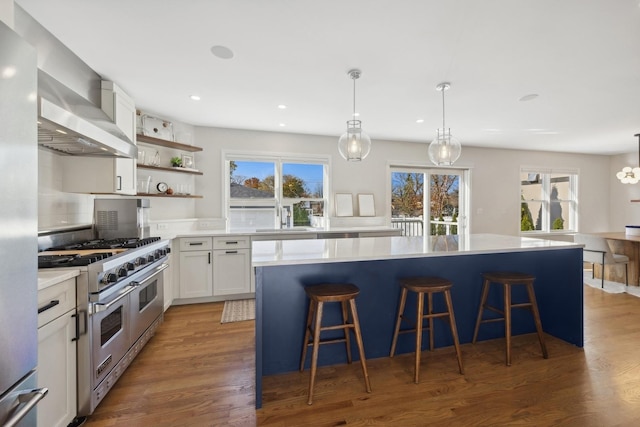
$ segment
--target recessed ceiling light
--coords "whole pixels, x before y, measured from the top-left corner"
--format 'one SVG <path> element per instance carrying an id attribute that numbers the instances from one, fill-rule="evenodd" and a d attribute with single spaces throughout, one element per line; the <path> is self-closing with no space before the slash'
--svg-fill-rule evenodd
<path id="1" fill-rule="evenodd" d="M 355 112 L 354 111 L 353 116 L 357 117 L 361 115 L 357 112 Z"/>
<path id="2" fill-rule="evenodd" d="M 287 108 L 287 106 L 283 104 L 279 104 L 281 105 L 278 105 L 278 108 L 283 110 Z"/>
<path id="3" fill-rule="evenodd" d="M 234 54 L 232 50 L 225 46 L 217 45 L 210 48 L 211 51 L 213 55 L 221 59 L 230 59 L 234 57 Z"/>
<path id="4" fill-rule="evenodd" d="M 424 119 L 418 119 L 417 118 L 416 123 L 423 123 L 424 121 Z"/>
<path id="5" fill-rule="evenodd" d="M 287 125 L 284 123 L 279 123 L 280 128 L 281 127 L 285 127 Z"/>
<path id="6" fill-rule="evenodd" d="M 197 101 L 201 100 L 201 97 L 198 95 L 191 95 L 190 98 L 192 100 Z"/>
<path id="7" fill-rule="evenodd" d="M 536 99 L 539 95 L 537 94 L 530 94 L 523 96 L 518 100 L 523 102 L 530 101 Z"/>

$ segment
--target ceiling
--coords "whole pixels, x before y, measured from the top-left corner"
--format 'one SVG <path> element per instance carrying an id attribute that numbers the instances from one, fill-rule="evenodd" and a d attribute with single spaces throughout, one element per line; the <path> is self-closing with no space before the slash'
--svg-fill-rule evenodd
<path id="1" fill-rule="evenodd" d="M 446 126 L 464 145 L 584 153 L 612 154 L 637 151 L 640 128 L 640 0 L 269 0 L 135 0 L 90 1 L 84 0 L 15 0 L 23 8 L 104 78 L 115 81 L 135 99 L 138 108 L 164 118 L 196 125 L 336 136 L 344 132 L 353 110 L 353 83 L 347 71 L 358 67 L 363 73 L 356 83 L 356 106 L 364 130 L 374 139 L 429 142 L 442 124 L 442 95 L 434 87 L 444 81 L 452 83 L 445 93 Z M 232 59 L 220 59 L 210 52 L 215 45 L 227 46 L 234 54 Z M 522 96 L 537 94 L 534 100 L 521 101 Z M 201 101 L 190 100 L 192 94 L 200 95 Z"/>

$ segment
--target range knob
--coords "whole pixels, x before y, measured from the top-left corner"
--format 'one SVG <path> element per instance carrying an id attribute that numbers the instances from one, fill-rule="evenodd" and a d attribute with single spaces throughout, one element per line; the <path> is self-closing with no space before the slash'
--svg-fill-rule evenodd
<path id="1" fill-rule="evenodd" d="M 152 254 L 151 254 L 147 256 L 147 260 L 150 264 L 151 263 L 155 261 L 155 256 Z"/>
<path id="2" fill-rule="evenodd" d="M 135 270 L 135 266 L 134 263 L 130 262 L 129 262 L 125 264 L 125 268 L 129 271 L 131 271 Z"/>
<path id="3" fill-rule="evenodd" d="M 118 276 L 114 273 L 109 273 L 105 275 L 102 280 L 105 284 L 113 283 L 117 282 L 118 278 Z"/>
<path id="4" fill-rule="evenodd" d="M 142 257 L 140 257 L 136 259 L 136 264 L 140 266 L 146 264 L 147 261 L 146 258 Z"/>
<path id="5" fill-rule="evenodd" d="M 123 266 L 118 269 L 118 276 L 121 277 L 127 277 L 128 272 L 127 268 Z"/>

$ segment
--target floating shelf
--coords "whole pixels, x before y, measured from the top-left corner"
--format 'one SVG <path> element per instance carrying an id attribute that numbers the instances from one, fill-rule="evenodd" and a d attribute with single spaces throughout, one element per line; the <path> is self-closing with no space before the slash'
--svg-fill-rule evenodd
<path id="1" fill-rule="evenodd" d="M 147 169 L 161 171 L 190 174 L 197 175 L 203 175 L 203 172 L 195 170 L 191 170 L 182 168 L 164 167 L 155 166 L 149 165 L 137 164 L 137 169 Z"/>
<path id="2" fill-rule="evenodd" d="M 156 193 L 137 193 L 138 196 L 149 197 L 153 197 L 174 198 L 195 198 L 199 199 L 204 197 L 200 195 L 190 195 L 174 194 L 168 195 L 170 194 Z"/>
<path id="3" fill-rule="evenodd" d="M 137 134 L 137 141 L 140 142 L 155 145 L 191 152 L 196 152 L 203 151 L 203 148 L 195 146 L 184 144 L 181 143 L 148 136 L 141 134 Z"/>

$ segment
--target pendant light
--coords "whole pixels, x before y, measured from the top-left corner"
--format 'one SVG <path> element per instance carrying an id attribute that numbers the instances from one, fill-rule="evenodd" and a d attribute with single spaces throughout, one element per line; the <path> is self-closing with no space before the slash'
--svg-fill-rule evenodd
<path id="1" fill-rule="evenodd" d="M 371 141 L 368 135 L 362 131 L 361 125 L 361 121 L 356 119 L 355 98 L 355 81 L 361 76 L 361 70 L 353 69 L 347 73 L 353 81 L 353 119 L 347 122 L 347 130 L 340 138 L 338 142 L 338 149 L 341 156 L 348 161 L 360 161 L 366 158 L 370 151 L 371 147 Z"/>
<path id="2" fill-rule="evenodd" d="M 442 129 L 437 129 L 437 137 L 429 144 L 428 153 L 431 162 L 440 166 L 444 165 L 449 166 L 453 164 L 460 156 L 461 152 L 461 144 L 457 139 L 451 136 L 450 129 L 445 128 L 445 109 L 444 92 L 449 89 L 451 85 L 447 82 L 443 82 L 436 86 L 436 89 L 442 93 L 443 121 Z"/>
<path id="3" fill-rule="evenodd" d="M 633 136 L 638 137 L 639 141 L 639 163 L 638 167 L 632 168 L 628 166 L 623 168 L 621 171 L 617 172 L 616 177 L 624 184 L 629 184 L 627 183 L 634 184 L 640 182 L 640 134 L 636 134 Z"/>

